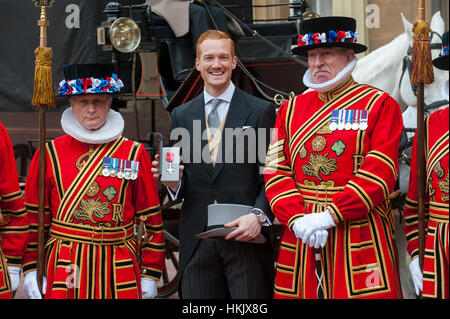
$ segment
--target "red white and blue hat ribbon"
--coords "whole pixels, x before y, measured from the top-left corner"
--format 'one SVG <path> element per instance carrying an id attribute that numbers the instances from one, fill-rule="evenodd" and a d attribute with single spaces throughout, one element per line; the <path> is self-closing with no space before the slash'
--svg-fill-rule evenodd
<path id="1" fill-rule="evenodd" d="M 62 80 L 59 84 L 58 95 L 67 95 L 90 94 L 97 94 L 114 93 L 118 93 L 123 86 L 123 82 L 120 80 L 116 74 L 111 74 L 113 76 L 104 78 L 96 78 L 92 77 L 83 79 L 66 80 Z"/>
<path id="2" fill-rule="evenodd" d="M 444 45 L 446 46 L 443 46 L 439 56 L 448 56 L 449 54 L 449 49 L 448 45 Z"/>
<path id="3" fill-rule="evenodd" d="M 320 33 L 309 33 L 299 36 L 299 38 L 297 46 L 301 46 L 317 44 L 324 43 L 337 43 L 341 42 L 348 43 L 356 43 L 359 36 L 357 32 L 347 31 L 339 31 L 329 30 L 331 31 Z"/>

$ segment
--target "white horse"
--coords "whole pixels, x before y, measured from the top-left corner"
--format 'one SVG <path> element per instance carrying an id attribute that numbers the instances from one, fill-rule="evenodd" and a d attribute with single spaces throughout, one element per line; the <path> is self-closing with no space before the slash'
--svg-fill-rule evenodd
<path id="1" fill-rule="evenodd" d="M 405 56 L 412 45 L 413 38 L 412 25 L 401 12 L 402 20 L 405 32 L 401 34 L 385 45 L 373 51 L 359 60 L 353 74 L 356 81 L 360 83 L 365 83 L 371 85 L 389 93 L 399 104 L 403 112 L 403 123 L 405 128 L 416 129 L 416 109 L 417 99 L 411 86 L 408 68 L 404 69 L 403 62 Z M 448 79 L 448 72 L 433 67 L 435 81 L 431 84 L 425 85 L 424 94 L 425 105 L 430 105 L 435 102 L 443 101 L 442 88 Z M 433 34 L 431 38 L 431 44 L 435 44 L 436 48 L 431 50 L 433 59 L 439 55 L 440 49 L 441 37 L 445 30 L 445 23 L 438 11 L 433 15 L 430 25 Z M 409 166 L 400 162 L 400 179 L 399 181 L 401 193 L 406 193 L 408 187 L 409 177 Z M 414 133 L 408 133 L 408 137 L 412 137 Z"/>
<path id="2" fill-rule="evenodd" d="M 417 99 L 411 87 L 409 74 L 406 68 L 402 79 L 403 59 L 412 45 L 413 38 L 412 25 L 401 12 L 402 20 L 405 32 L 401 34 L 385 45 L 373 51 L 359 60 L 353 74 L 354 79 L 358 82 L 368 84 L 378 88 L 390 94 L 399 104 L 404 111 L 408 105 L 416 107 Z M 433 67 L 435 81 L 429 85 L 425 85 L 424 97 L 427 105 L 437 101 L 442 100 L 442 88 L 448 77 L 448 72 Z M 445 30 L 445 23 L 438 11 L 433 16 L 430 25 L 433 35 L 431 39 L 431 43 L 441 44 L 441 37 Z M 432 51 L 432 59 L 436 58 L 439 54 L 440 50 L 436 49 Z"/>

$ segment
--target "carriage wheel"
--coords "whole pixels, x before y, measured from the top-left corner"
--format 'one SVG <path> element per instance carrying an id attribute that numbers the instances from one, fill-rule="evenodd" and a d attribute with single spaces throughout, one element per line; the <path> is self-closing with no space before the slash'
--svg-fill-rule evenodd
<path id="1" fill-rule="evenodd" d="M 167 298 L 177 292 L 178 270 L 178 246 L 171 241 L 166 239 L 166 259 L 165 266 L 162 277 L 158 283 L 158 291 L 157 298 Z M 168 233 L 165 230 L 166 237 Z"/>
<path id="2" fill-rule="evenodd" d="M 23 183 L 24 185 L 27 176 L 28 168 L 31 162 L 34 153 L 30 146 L 26 144 L 18 144 L 13 147 L 13 149 L 16 161 L 16 165 L 18 169 L 18 177 L 21 184 Z"/>

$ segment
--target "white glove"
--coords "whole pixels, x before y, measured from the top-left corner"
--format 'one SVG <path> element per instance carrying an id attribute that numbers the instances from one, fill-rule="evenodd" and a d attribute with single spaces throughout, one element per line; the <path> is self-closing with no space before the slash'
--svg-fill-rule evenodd
<path id="1" fill-rule="evenodd" d="M 326 243 L 327 243 L 328 231 L 326 230 L 319 230 L 311 234 L 308 241 L 308 245 L 311 247 L 317 248 L 321 247 L 321 248 L 325 247 Z"/>
<path id="2" fill-rule="evenodd" d="M 412 277 L 416 293 L 416 295 L 420 295 L 420 293 L 423 289 L 423 276 L 422 271 L 420 268 L 419 259 L 420 258 L 416 257 L 411 262 L 409 266 L 411 275 Z"/>
<path id="3" fill-rule="evenodd" d="M 20 272 L 21 268 L 16 266 L 8 266 L 8 270 L 10 278 L 11 284 L 11 291 L 14 291 L 18 289 L 20 282 Z"/>
<path id="4" fill-rule="evenodd" d="M 296 237 L 301 238 L 304 243 L 308 243 L 311 234 L 319 230 L 325 230 L 330 228 L 336 226 L 329 211 L 330 210 L 323 211 L 325 212 L 307 214 L 294 223 L 293 227 L 292 227 Z"/>
<path id="5" fill-rule="evenodd" d="M 32 299 L 42 299 L 42 295 L 39 291 L 37 279 L 37 272 L 35 271 L 31 271 L 25 275 L 23 288 L 24 288 L 25 293 Z M 43 294 L 45 294 L 46 290 L 46 278 L 44 275 L 43 280 Z"/>
<path id="6" fill-rule="evenodd" d="M 143 277 L 141 279 L 142 299 L 153 299 L 157 294 L 157 282 L 154 280 L 149 278 Z"/>

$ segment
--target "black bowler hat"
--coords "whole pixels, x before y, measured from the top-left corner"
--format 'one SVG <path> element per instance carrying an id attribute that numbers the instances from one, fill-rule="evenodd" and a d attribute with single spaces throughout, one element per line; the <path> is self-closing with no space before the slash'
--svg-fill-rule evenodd
<path id="1" fill-rule="evenodd" d="M 215 239 L 222 239 L 238 227 L 224 227 L 224 225 L 235 220 L 240 217 L 250 213 L 250 212 L 253 207 L 247 205 L 233 204 L 212 204 L 208 206 L 208 214 L 207 227 L 205 231 L 201 233 L 196 235 L 197 238 L 208 239 L 206 238 Z M 265 237 L 260 233 L 253 239 L 246 242 L 250 243 L 260 244 L 266 241 Z"/>
<path id="2" fill-rule="evenodd" d="M 443 70 L 449 70 L 449 46 L 448 48 L 449 40 L 449 33 L 448 31 L 443 34 L 442 39 L 442 48 L 439 57 L 435 58 L 433 61 L 433 65 L 437 68 Z"/>
<path id="3" fill-rule="evenodd" d="M 313 49 L 321 47 L 343 47 L 353 49 L 355 53 L 360 53 L 366 51 L 367 47 L 364 45 L 357 43 L 358 34 L 356 31 L 356 20 L 349 17 L 337 17 L 332 16 L 328 17 L 322 17 L 305 20 L 300 25 L 300 34 L 298 44 L 292 51 L 293 54 L 304 56 L 307 56 L 307 51 Z"/>
<path id="4" fill-rule="evenodd" d="M 121 88 L 124 86 L 122 82 L 115 73 L 115 65 L 106 63 L 99 63 L 97 64 L 69 64 L 63 66 L 63 70 L 65 79 L 59 83 L 58 96 L 66 96 L 94 94 L 112 94 L 119 93 Z"/>

